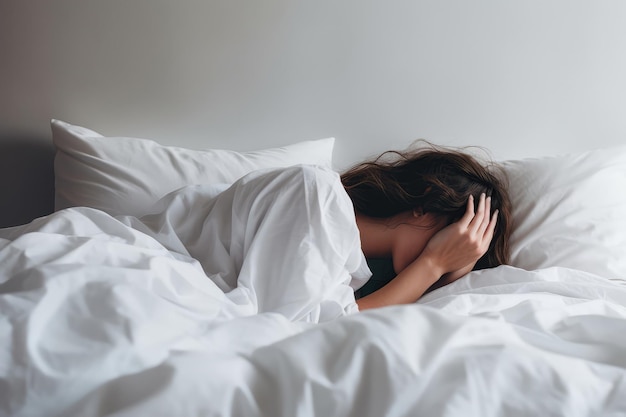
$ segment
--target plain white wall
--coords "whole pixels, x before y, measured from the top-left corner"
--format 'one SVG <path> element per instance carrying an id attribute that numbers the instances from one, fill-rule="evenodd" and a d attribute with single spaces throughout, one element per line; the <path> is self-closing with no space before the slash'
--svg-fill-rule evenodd
<path id="1" fill-rule="evenodd" d="M 212 147 L 254 149 L 302 140 L 332 136 L 337 137 L 336 164 L 339 169 L 361 158 L 389 148 L 403 148 L 417 137 L 448 145 L 479 145 L 489 148 L 496 159 L 541 155 L 626 143 L 626 2 L 619 0 L 530 0 L 520 1 L 482 0 L 380 0 L 250 1 L 150 0 L 26 0 L 0 2 L 0 132 L 25 132 L 49 139 L 49 118 L 58 118 L 112 135 L 150 137 L 164 143 L 197 148 Z"/>

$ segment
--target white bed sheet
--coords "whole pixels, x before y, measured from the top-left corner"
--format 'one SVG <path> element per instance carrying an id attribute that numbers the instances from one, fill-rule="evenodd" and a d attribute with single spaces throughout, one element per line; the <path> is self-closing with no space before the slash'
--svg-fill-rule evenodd
<path id="1" fill-rule="evenodd" d="M 342 222 L 351 215 L 335 175 L 323 170 L 292 168 L 267 176 L 251 176 L 223 193 L 217 188 L 189 188 L 164 200 L 163 214 L 142 219 L 115 218 L 93 209 L 69 209 L 24 226 L 0 231 L 0 416 L 150 415 L 379 416 L 427 415 L 448 416 L 552 416 L 623 415 L 626 411 L 626 288 L 606 278 L 571 269 L 557 268 L 528 271 L 506 266 L 476 273 L 423 297 L 418 304 L 392 307 L 356 314 L 351 290 L 362 282 L 362 262 L 354 222 Z M 258 213 L 269 213 L 265 204 L 276 204 L 278 217 L 260 215 L 230 223 L 249 225 L 237 232 L 226 220 L 247 211 L 254 202 L 263 201 Z M 291 238 L 276 228 L 289 214 L 309 221 L 289 230 Z M 268 194 L 259 200 L 247 192 L 260 188 Z M 237 248 L 233 238 L 241 232 L 246 244 Z M 223 250 L 239 262 L 224 264 Z M 221 246 L 206 247 L 217 239 Z M 239 272 L 234 282 L 231 267 Z"/>

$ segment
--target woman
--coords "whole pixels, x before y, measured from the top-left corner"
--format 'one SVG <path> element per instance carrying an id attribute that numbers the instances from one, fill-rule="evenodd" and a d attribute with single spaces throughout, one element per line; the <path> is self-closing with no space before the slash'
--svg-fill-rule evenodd
<path id="1" fill-rule="evenodd" d="M 153 215 L 136 218 L 116 218 L 126 224 L 154 238 L 170 251 L 198 262 L 219 292 L 219 314 L 228 318 L 268 312 L 279 313 L 291 321 L 323 322 L 364 309 L 394 304 L 414 302 L 434 284 L 441 285 L 459 278 L 474 268 L 484 268 L 506 262 L 508 225 L 508 201 L 500 183 L 474 159 L 464 154 L 434 149 L 404 154 L 388 153 L 399 157 L 392 161 L 378 160 L 359 165 L 340 176 L 337 172 L 322 167 L 300 166 L 254 171 L 232 184 L 221 187 L 189 186 L 175 192 L 163 199 Z M 365 257 L 389 259 L 397 275 L 390 283 L 355 302 L 355 289 L 361 289 L 370 276 Z"/>
<path id="2" fill-rule="evenodd" d="M 388 305 L 415 302 L 430 288 L 450 283 L 471 271 L 508 263 L 508 240 L 510 232 L 510 201 L 503 183 L 493 172 L 467 153 L 432 147 L 411 152 L 387 152 L 374 161 L 359 164 L 343 174 L 341 180 L 354 205 L 363 253 L 368 258 L 388 258 L 397 276 L 381 288 L 357 300 L 360 310 Z M 391 160 L 383 159 L 390 154 L 397 157 Z"/>

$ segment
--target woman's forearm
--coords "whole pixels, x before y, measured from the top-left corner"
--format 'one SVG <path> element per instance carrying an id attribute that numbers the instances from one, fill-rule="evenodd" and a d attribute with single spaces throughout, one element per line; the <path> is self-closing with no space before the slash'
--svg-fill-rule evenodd
<path id="1" fill-rule="evenodd" d="M 381 307 L 389 305 L 413 303 L 419 299 L 444 273 L 430 258 L 420 256 L 402 271 L 396 277 L 383 287 L 376 291 L 356 301 L 360 310 Z"/>

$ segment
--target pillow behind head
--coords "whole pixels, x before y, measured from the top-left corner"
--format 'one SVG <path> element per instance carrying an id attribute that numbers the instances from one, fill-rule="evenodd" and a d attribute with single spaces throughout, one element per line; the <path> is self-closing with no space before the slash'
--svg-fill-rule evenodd
<path id="1" fill-rule="evenodd" d="M 54 144 L 56 148 L 55 165 L 55 210 L 76 206 L 86 206 L 102 210 L 112 215 L 125 215 L 140 216 L 150 213 L 155 202 L 169 192 L 190 184 L 204 184 L 231 183 L 253 170 L 302 164 L 309 164 L 331 167 L 334 138 L 302 142 L 281 147 L 250 152 L 238 152 L 227 150 L 208 150 L 202 151 L 161 145 L 151 140 L 125 137 L 105 137 L 87 128 L 76 126 L 57 120 L 52 120 L 51 124 Z"/>
<path id="2" fill-rule="evenodd" d="M 511 264 L 529 270 L 556 266 L 567 267 L 582 270 L 612 279 L 626 280 L 626 147 L 616 147 L 563 156 L 539 158 L 503 162 L 509 181 L 513 212 L 513 232 L 511 238 Z"/>

